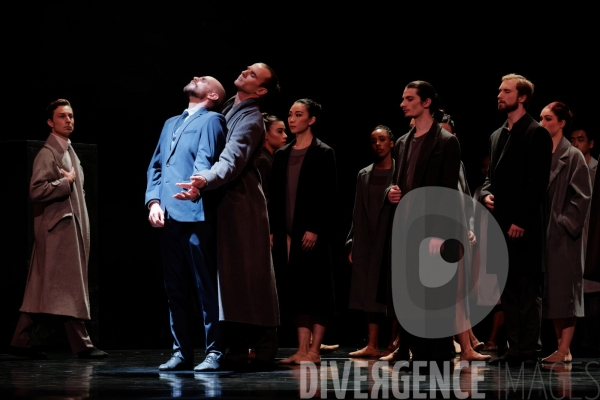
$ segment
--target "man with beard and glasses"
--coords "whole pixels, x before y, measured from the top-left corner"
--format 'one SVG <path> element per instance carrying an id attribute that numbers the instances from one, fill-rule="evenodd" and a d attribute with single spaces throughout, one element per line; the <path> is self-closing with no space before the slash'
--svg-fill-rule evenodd
<path id="1" fill-rule="evenodd" d="M 498 110 L 507 113 L 507 121 L 490 136 L 490 165 L 479 199 L 491 212 L 504 233 L 509 257 L 509 270 L 506 285 L 501 296 L 508 346 L 506 354 L 489 363 L 506 363 L 510 365 L 535 364 L 541 349 L 540 335 L 542 312 L 542 291 L 546 226 L 543 209 L 550 173 L 552 154 L 552 142 L 549 132 L 531 117 L 527 112 L 535 86 L 522 75 L 510 74 L 502 78 L 498 96 Z M 488 260 L 493 259 L 493 247 L 488 252 Z"/>
<path id="2" fill-rule="evenodd" d="M 211 167 L 217 160 L 225 144 L 226 125 L 224 116 L 210 110 L 221 105 L 225 98 L 225 91 L 219 81 L 209 76 L 193 77 L 183 91 L 189 98 L 189 105 L 182 115 L 172 117 L 165 122 L 159 141 L 147 171 L 147 188 L 145 196 L 145 203 L 149 210 L 149 221 L 152 227 L 160 228 L 159 242 L 164 268 L 164 281 L 169 307 L 171 331 L 174 339 L 172 357 L 158 368 L 162 371 L 193 369 L 194 350 L 191 333 L 193 310 L 192 296 L 196 296 L 204 319 L 206 359 L 194 368 L 195 372 L 220 369 L 219 361 L 223 353 L 219 319 L 215 232 L 216 207 L 211 201 L 210 194 L 201 196 L 198 189 L 191 187 L 188 194 L 194 201 L 182 202 L 173 197 L 181 190 L 175 183 L 188 179 L 193 174 Z"/>

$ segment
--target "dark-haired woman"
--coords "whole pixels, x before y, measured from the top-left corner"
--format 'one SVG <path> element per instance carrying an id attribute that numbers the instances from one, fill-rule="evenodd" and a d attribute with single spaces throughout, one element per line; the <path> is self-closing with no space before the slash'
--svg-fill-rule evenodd
<path id="1" fill-rule="evenodd" d="M 285 122 L 277 116 L 263 113 L 263 120 L 265 124 L 265 138 L 260 156 L 257 162 L 257 168 L 261 176 L 261 184 L 268 206 L 269 198 L 269 178 L 273 160 L 273 153 L 286 144 L 287 136 L 285 130 Z"/>
<path id="2" fill-rule="evenodd" d="M 335 155 L 333 149 L 315 137 L 322 105 L 310 99 L 300 99 L 293 104 L 288 115 L 289 131 L 296 136 L 293 141 L 275 152 L 270 182 L 269 216 L 271 227 L 274 260 L 282 317 L 293 316 L 296 325 L 298 338 L 298 349 L 296 353 L 280 362 L 289 364 L 304 361 L 320 363 L 320 348 L 325 333 L 327 318 L 335 312 L 330 243 L 330 231 L 333 221 L 335 194 L 337 177 Z"/>
<path id="3" fill-rule="evenodd" d="M 547 252 L 548 268 L 545 277 L 545 288 L 543 302 L 543 317 L 553 321 L 559 349 L 541 361 L 548 363 L 566 363 L 571 361 L 570 345 L 574 334 L 576 319 L 583 316 L 583 248 L 582 233 L 591 198 L 591 182 L 587 165 L 581 152 L 570 144 L 563 134 L 563 130 L 568 126 L 572 118 L 572 113 L 564 103 L 554 101 L 543 109 L 540 116 L 540 124 L 548 130 L 552 138 L 553 144 L 552 164 L 547 194 L 548 213 L 547 242 Z"/>
<path id="4" fill-rule="evenodd" d="M 372 357 L 387 356 L 398 347 L 398 343 L 392 343 L 396 338 L 394 333 L 388 349 L 380 354 L 378 340 L 380 323 L 386 319 L 385 315 L 387 307 L 376 300 L 387 226 L 390 216 L 391 204 L 385 201 L 385 189 L 391 185 L 394 168 L 394 161 L 392 157 L 392 150 L 394 146 L 394 137 L 391 130 L 387 126 L 379 125 L 370 133 L 370 142 L 376 161 L 358 172 L 354 206 L 351 230 L 348 235 L 346 245 L 349 251 L 348 260 L 352 267 L 349 308 L 364 311 L 367 317 L 368 333 L 368 346 L 348 354 L 352 357 Z M 393 319 L 392 324 L 397 322 Z"/>

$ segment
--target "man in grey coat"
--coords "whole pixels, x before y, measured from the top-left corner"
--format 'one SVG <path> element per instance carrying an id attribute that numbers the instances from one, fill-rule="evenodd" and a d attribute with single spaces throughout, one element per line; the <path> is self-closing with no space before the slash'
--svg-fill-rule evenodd
<path id="1" fill-rule="evenodd" d="M 193 175 L 190 183 L 178 183 L 178 186 L 188 189 L 195 187 L 202 191 L 219 190 L 219 202 L 217 214 L 217 249 L 220 316 L 222 331 L 229 348 L 224 364 L 245 369 L 248 364 L 248 349 L 254 349 L 255 357 L 250 365 L 257 368 L 269 367 L 273 362 L 278 349 L 276 328 L 279 324 L 279 310 L 270 243 L 266 200 L 262 190 L 256 162 L 260 155 L 265 133 L 264 123 L 259 106 L 265 96 L 279 90 L 278 80 L 274 70 L 264 63 L 255 63 L 242 72 L 234 83 L 238 90 L 235 96 L 225 102 L 222 112 L 226 118 L 228 132 L 225 147 L 216 163 L 210 168 Z M 183 191 L 178 198 L 191 200 L 190 192 Z"/>
<path id="2" fill-rule="evenodd" d="M 47 109 L 47 123 L 51 129 L 51 133 L 34 161 L 29 191 L 30 200 L 33 204 L 34 224 L 34 244 L 20 317 L 10 347 L 10 354 L 35 359 L 45 359 L 46 355 L 31 347 L 32 331 L 39 319 L 46 314 L 62 320 L 73 352 L 80 358 L 106 358 L 106 353 L 94 347 L 87 332 L 84 321 L 90 319 L 88 284 L 88 267 L 90 244 L 89 221 L 83 188 L 84 178 L 80 162 L 71 145 L 69 138 L 74 128 L 73 110 L 68 100 L 59 99 L 50 103 Z"/>

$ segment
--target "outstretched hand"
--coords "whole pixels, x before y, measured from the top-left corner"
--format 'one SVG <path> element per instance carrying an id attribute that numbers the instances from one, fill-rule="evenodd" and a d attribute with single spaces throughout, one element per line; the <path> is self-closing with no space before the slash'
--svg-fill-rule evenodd
<path id="1" fill-rule="evenodd" d="M 182 191 L 172 196 L 175 198 L 181 200 L 190 200 L 192 201 L 197 199 L 200 195 L 200 190 L 198 189 L 190 183 L 176 183 L 176 185 L 182 187 Z M 189 185 L 189 188 L 182 186 L 184 185 Z"/>
<path id="2" fill-rule="evenodd" d="M 198 189 L 202 189 L 207 183 L 206 179 L 202 176 L 198 175 L 192 175 L 189 182 L 179 182 L 175 184 L 178 186 L 187 189 L 194 187 Z"/>

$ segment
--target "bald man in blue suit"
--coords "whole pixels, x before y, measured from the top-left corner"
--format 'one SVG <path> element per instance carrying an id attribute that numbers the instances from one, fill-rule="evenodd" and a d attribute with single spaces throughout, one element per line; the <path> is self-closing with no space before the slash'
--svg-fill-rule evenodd
<path id="1" fill-rule="evenodd" d="M 161 229 L 159 240 L 163 263 L 165 288 L 169 306 L 171 331 L 174 339 L 172 356 L 166 363 L 159 365 L 159 370 L 168 371 L 192 369 L 194 353 L 191 333 L 193 313 L 193 305 L 190 295 L 196 296 L 203 315 L 205 331 L 205 360 L 193 369 L 199 371 L 218 370 L 223 352 L 219 323 L 215 232 L 216 206 L 210 204 L 210 194 L 201 196 L 198 189 L 193 188 L 189 190 L 194 201 L 183 202 L 172 197 L 181 190 L 174 184 L 200 171 L 208 169 L 217 161 L 225 144 L 226 130 L 225 117 L 221 114 L 210 110 L 220 106 L 226 97 L 223 87 L 213 76 L 194 77 L 184 88 L 184 92 L 189 98 L 189 105 L 182 115 L 170 118 L 165 123 L 157 146 L 148 168 L 145 201 L 149 211 L 149 222 L 153 227 Z"/>

